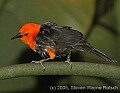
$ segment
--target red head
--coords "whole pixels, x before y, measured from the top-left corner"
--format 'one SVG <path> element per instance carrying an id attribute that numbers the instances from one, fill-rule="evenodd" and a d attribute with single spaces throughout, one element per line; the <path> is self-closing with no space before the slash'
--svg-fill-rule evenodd
<path id="1" fill-rule="evenodd" d="M 36 46 L 35 38 L 38 34 L 40 31 L 40 25 L 32 23 L 28 23 L 24 25 L 23 25 L 21 29 L 20 29 L 18 34 L 12 38 L 11 39 L 21 38 L 20 39 L 21 41 L 28 45 L 31 49 L 35 51 L 35 44 Z"/>

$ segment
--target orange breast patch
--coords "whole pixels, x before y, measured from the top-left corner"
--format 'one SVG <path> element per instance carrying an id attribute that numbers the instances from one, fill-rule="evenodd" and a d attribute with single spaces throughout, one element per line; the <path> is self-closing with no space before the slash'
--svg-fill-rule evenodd
<path id="1" fill-rule="evenodd" d="M 47 48 L 48 55 L 50 56 L 50 59 L 54 59 L 56 55 L 55 50 L 52 48 Z"/>

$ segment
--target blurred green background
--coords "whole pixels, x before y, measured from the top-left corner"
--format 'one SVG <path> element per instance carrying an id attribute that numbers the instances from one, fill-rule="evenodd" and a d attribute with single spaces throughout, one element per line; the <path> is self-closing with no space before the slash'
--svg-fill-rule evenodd
<path id="1" fill-rule="evenodd" d="M 31 50 L 24 44 L 19 41 L 20 40 L 15 40 L 11 41 L 10 38 L 14 36 L 17 33 L 21 26 L 25 24 L 25 23 L 32 22 L 36 23 L 41 24 L 45 22 L 50 21 L 54 22 L 60 25 L 67 25 L 73 27 L 73 28 L 82 32 L 87 40 L 96 48 L 111 56 L 117 60 L 118 62 L 113 65 L 119 65 L 120 56 L 119 55 L 120 51 L 119 47 L 120 45 L 119 41 L 120 23 L 120 0 L 0 0 L 0 53 L 0 59 L 1 59 L 0 63 L 0 67 L 16 64 L 26 63 L 30 63 L 32 60 L 39 59 L 39 55 L 35 53 Z M 78 76 L 38 76 L 34 77 L 23 77 L 4 80 L 0 80 L 0 93 L 35 93 L 39 93 L 39 91 L 46 93 L 49 89 L 49 86 L 54 85 L 78 85 L 76 86 L 89 85 L 100 86 L 104 85 L 109 86 L 118 86 L 120 91 L 120 81 L 118 80 L 109 79 L 103 78 L 90 77 Z M 106 61 L 100 58 L 95 55 L 87 53 L 82 52 L 84 53 L 73 52 L 71 59 L 73 61 L 78 61 L 93 62 L 100 63 L 113 64 Z"/>

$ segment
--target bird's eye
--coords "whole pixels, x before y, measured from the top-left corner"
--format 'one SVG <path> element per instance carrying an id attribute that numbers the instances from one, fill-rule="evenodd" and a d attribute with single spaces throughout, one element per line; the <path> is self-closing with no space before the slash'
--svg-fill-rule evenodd
<path id="1" fill-rule="evenodd" d="M 26 36 L 29 34 L 27 33 L 25 34 L 23 35 Z"/>

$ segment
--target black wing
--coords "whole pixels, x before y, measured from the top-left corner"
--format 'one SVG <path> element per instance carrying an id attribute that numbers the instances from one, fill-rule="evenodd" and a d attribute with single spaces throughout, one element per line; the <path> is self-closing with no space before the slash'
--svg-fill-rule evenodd
<path id="1" fill-rule="evenodd" d="M 65 52 L 68 48 L 69 50 L 69 47 L 73 46 L 79 42 L 81 39 L 82 41 L 83 36 L 84 35 L 80 32 L 72 29 L 71 27 L 67 26 L 59 26 L 55 23 L 49 22 L 42 24 L 40 30 L 40 32 L 36 38 L 36 42 L 37 46 L 36 48 L 39 52 L 40 50 L 40 48 L 44 50 L 46 47 L 47 46 L 49 46 L 56 50 L 58 52 Z"/>
<path id="2" fill-rule="evenodd" d="M 71 27 L 67 26 L 59 26 L 55 23 L 49 22 L 46 23 L 41 25 L 41 31 L 38 36 L 39 38 L 39 36 L 43 38 L 43 37 L 48 39 L 48 41 L 52 42 L 48 44 L 52 45 L 50 44 L 54 45 L 55 44 L 59 46 L 66 46 L 73 45 L 80 41 L 81 39 L 82 41 L 83 36 L 84 35 L 80 32 L 72 29 Z"/>

